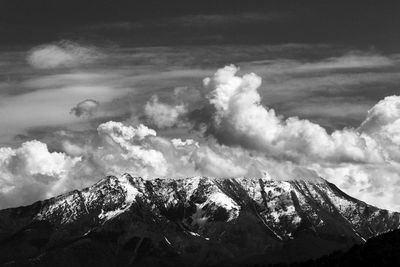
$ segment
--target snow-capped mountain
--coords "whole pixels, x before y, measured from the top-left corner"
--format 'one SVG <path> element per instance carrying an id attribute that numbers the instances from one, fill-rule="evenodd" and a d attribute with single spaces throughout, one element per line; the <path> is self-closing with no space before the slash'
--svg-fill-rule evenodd
<path id="1" fill-rule="evenodd" d="M 340 249 L 346 249 L 357 243 L 362 243 L 369 238 L 394 229 L 398 229 L 400 224 L 400 214 L 377 208 L 346 195 L 334 185 L 322 180 L 318 182 L 294 181 L 274 181 L 266 178 L 258 179 L 251 178 L 217 179 L 202 177 L 146 180 L 126 174 L 118 178 L 110 176 L 83 190 L 78 190 L 24 207 L 0 210 L 0 262 L 12 266 L 170 266 L 214 266 L 265 263 L 310 259 Z"/>

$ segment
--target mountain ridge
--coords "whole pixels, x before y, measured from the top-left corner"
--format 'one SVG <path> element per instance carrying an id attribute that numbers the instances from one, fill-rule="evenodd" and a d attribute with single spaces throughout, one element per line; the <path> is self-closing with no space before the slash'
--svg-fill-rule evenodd
<path id="1" fill-rule="evenodd" d="M 125 174 L 119 177 L 108 176 L 90 187 L 77 190 L 24 207 L 0 210 L 0 248 L 10 253 L 0 259 L 0 263 L 11 263 L 20 258 L 28 266 L 38 255 L 42 255 L 38 264 L 49 267 L 53 254 L 59 257 L 85 240 L 92 248 L 98 246 L 101 252 L 106 246 L 116 246 L 116 255 L 110 255 L 116 262 L 115 266 L 139 265 L 150 262 L 155 266 L 169 264 L 188 266 L 219 265 L 223 263 L 230 266 L 239 262 L 254 263 L 260 262 L 267 263 L 304 260 L 321 256 L 336 250 L 345 250 L 356 244 L 362 244 L 369 238 L 400 227 L 400 214 L 376 208 L 346 194 L 328 181 L 306 181 L 298 180 L 278 181 L 265 178 L 221 178 L 195 177 L 179 179 L 157 179 L 149 180 Z M 76 264 L 83 260 L 84 255 L 78 257 Z M 198 259 L 196 263 L 191 262 L 192 257 Z"/>

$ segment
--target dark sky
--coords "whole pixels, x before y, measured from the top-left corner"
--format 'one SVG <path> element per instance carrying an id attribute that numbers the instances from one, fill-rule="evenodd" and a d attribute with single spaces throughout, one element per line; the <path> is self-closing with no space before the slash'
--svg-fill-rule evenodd
<path id="1" fill-rule="evenodd" d="M 400 21 L 398 1 L 270 1 L 206 0 L 200 1 L 194 0 L 188 1 L 172 0 L 168 1 L 158 0 L 140 0 L 136 1 L 120 0 L 2 0 L 0 4 L 0 31 L 3 44 L 37 43 L 58 38 L 93 39 L 102 40 L 112 37 L 117 38 L 123 43 L 142 45 L 220 44 L 227 43 L 233 44 L 292 43 L 334 43 L 367 47 L 376 47 L 386 50 L 395 50 L 400 44 Z M 114 27 L 98 29 L 94 26 L 114 23 Z M 115 27 L 121 25 L 126 27 Z"/>

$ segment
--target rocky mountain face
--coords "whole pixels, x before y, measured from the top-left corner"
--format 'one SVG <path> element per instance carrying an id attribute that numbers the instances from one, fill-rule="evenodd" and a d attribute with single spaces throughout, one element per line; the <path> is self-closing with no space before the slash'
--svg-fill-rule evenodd
<path id="1" fill-rule="evenodd" d="M 322 180 L 318 182 L 292 181 L 275 181 L 267 179 L 238 178 L 234 179 L 217 179 L 202 177 L 146 180 L 126 174 L 120 177 L 109 176 L 89 188 L 78 190 L 24 207 L 0 210 L 0 266 L 191 266 L 237 266 L 308 260 L 338 250 L 345 250 L 356 244 L 364 243 L 367 239 L 398 228 L 400 224 L 400 214 L 380 209 L 348 196 L 332 184 Z"/>

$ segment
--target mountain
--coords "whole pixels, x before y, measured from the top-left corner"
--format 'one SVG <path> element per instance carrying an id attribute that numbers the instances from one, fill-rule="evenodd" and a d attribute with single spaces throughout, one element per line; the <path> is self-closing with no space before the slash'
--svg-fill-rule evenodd
<path id="1" fill-rule="evenodd" d="M 332 267 L 336 266 L 345 267 L 363 266 L 380 267 L 385 267 L 400 266 L 400 230 L 395 230 L 370 239 L 366 243 L 354 246 L 349 250 L 345 252 L 341 251 L 335 252 L 327 256 L 322 257 L 316 260 L 309 260 L 304 262 L 300 262 L 288 264 L 269 265 L 269 267 Z"/>
<path id="2" fill-rule="evenodd" d="M 347 250 L 355 244 L 361 244 L 370 238 L 398 228 L 400 224 L 400 213 L 379 209 L 349 196 L 327 181 L 311 182 L 297 180 L 287 181 L 274 181 L 266 178 L 258 179 L 243 178 L 227 179 L 216 179 L 204 177 L 197 177 L 182 179 L 162 179 L 146 180 L 126 174 L 119 177 L 109 176 L 90 187 L 80 191 L 76 190 L 60 196 L 35 203 L 29 206 L 2 210 L 0 214 L 0 266 L 233 266 L 301 261 L 325 255 L 337 250 Z"/>

